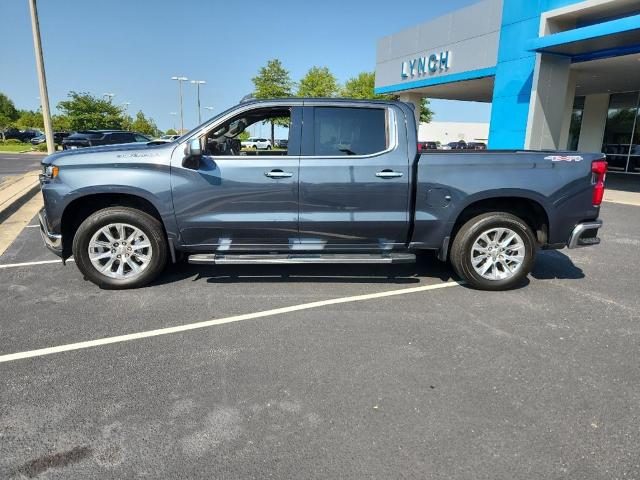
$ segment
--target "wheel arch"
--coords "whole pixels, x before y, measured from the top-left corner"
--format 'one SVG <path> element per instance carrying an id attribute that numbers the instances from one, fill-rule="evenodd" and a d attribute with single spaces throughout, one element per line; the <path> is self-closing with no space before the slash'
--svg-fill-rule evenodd
<path id="1" fill-rule="evenodd" d="M 487 192 L 481 196 L 471 197 L 458 210 L 452 224 L 450 238 L 453 239 L 464 223 L 476 216 L 485 213 L 503 211 L 517 216 L 527 223 L 533 232 L 539 245 L 545 245 L 548 241 L 551 218 L 544 198 L 534 192 L 522 191 L 502 191 L 498 192 Z"/>
<path id="2" fill-rule="evenodd" d="M 110 207 L 127 207 L 136 209 L 144 212 L 158 220 L 162 226 L 163 232 L 173 256 L 173 245 L 168 237 L 166 224 L 157 205 L 140 193 L 108 191 L 110 192 L 95 192 L 79 194 L 65 206 L 61 218 L 61 229 L 63 250 L 62 255 L 65 259 L 71 256 L 71 249 L 74 237 L 81 223 L 92 214 L 102 209 Z"/>

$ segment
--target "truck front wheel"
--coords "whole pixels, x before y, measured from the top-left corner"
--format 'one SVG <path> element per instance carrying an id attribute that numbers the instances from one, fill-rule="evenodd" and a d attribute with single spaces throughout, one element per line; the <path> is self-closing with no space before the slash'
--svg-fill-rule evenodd
<path id="1" fill-rule="evenodd" d="M 504 212 L 491 212 L 476 216 L 465 223 L 458 232 L 453 242 L 450 255 L 450 261 L 456 273 L 475 288 L 486 290 L 506 290 L 519 286 L 531 270 L 534 264 L 536 249 L 536 240 L 530 227 L 520 217 Z"/>
<path id="2" fill-rule="evenodd" d="M 156 218 L 137 209 L 125 207 L 110 207 L 95 212 L 82 222 L 74 236 L 72 250 L 77 266 L 87 279 L 102 288 L 115 289 L 135 288 L 145 285 L 157 277 L 166 264 L 167 248 L 162 226 Z"/>

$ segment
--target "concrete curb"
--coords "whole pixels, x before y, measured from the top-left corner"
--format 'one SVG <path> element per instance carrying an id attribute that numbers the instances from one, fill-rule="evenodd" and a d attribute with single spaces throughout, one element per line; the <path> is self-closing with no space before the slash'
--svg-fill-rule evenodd
<path id="1" fill-rule="evenodd" d="M 33 197 L 39 191 L 40 187 L 38 177 L 40 171 L 33 171 L 16 178 L 7 180 L 0 185 L 0 223 L 8 218 Z"/>

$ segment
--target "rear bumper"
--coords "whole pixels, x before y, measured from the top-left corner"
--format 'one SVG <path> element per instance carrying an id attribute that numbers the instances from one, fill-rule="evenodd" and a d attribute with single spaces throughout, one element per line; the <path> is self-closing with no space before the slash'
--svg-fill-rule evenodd
<path id="1" fill-rule="evenodd" d="M 40 226 L 40 231 L 41 235 L 46 247 L 58 256 L 62 256 L 62 235 L 50 232 L 46 215 L 46 211 L 43 207 L 38 213 L 38 217 Z"/>
<path id="2" fill-rule="evenodd" d="M 567 247 L 571 249 L 596 245 L 600 243 L 600 238 L 596 236 L 600 227 L 601 228 L 603 224 L 602 220 L 598 219 L 593 221 L 580 223 L 574 228 L 567 243 Z"/>

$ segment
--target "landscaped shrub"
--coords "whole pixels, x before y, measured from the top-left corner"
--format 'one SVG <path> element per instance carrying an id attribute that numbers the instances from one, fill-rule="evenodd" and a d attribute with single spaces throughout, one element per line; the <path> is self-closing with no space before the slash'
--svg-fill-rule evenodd
<path id="1" fill-rule="evenodd" d="M 46 152 L 47 150 L 47 146 L 46 142 L 44 143 L 42 143 L 35 146 L 35 150 L 42 152 Z"/>
<path id="2" fill-rule="evenodd" d="M 3 142 L 0 141 L 0 143 L 2 143 L 6 145 L 18 145 L 24 143 L 17 139 L 8 139 Z"/>

